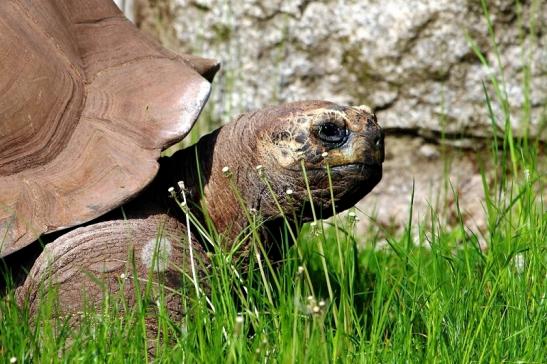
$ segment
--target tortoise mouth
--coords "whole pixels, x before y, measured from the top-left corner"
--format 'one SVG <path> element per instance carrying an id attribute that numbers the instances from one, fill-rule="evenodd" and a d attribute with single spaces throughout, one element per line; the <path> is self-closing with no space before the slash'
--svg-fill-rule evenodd
<path id="1" fill-rule="evenodd" d="M 362 171 L 366 169 L 370 169 L 374 170 L 377 169 L 382 169 L 382 162 L 370 162 L 354 162 L 350 163 L 333 165 L 329 165 L 330 171 Z M 306 171 L 326 171 L 326 165 L 306 167 Z M 282 168 L 289 171 L 297 172 L 302 171 L 301 167 L 297 165 L 298 166 L 284 167 Z"/>
<path id="2" fill-rule="evenodd" d="M 351 163 L 335 165 L 329 165 L 330 170 L 334 173 L 347 174 L 368 175 L 377 174 L 382 172 L 382 163 L 372 162 L 354 162 L 356 163 Z M 326 166 L 318 167 L 307 168 L 307 170 L 312 171 L 326 171 Z"/>
<path id="3" fill-rule="evenodd" d="M 382 176 L 382 163 L 352 163 L 348 164 L 338 165 L 330 167 L 331 171 L 333 174 L 345 179 L 350 178 L 355 178 L 356 180 L 360 180 L 365 181 L 373 186 L 374 186 L 381 180 Z"/>
<path id="4" fill-rule="evenodd" d="M 366 162 L 362 162 L 364 163 L 351 163 L 336 165 L 331 166 L 329 167 L 333 170 L 346 170 L 344 169 L 353 170 L 361 170 L 367 168 L 373 168 L 371 169 L 380 168 L 381 170 L 382 164 L 383 163 Z"/>
<path id="5" fill-rule="evenodd" d="M 375 186 L 379 183 L 382 177 L 382 163 L 378 162 L 359 162 L 336 165 L 329 166 L 331 177 L 333 181 L 345 181 L 344 185 L 353 185 L 362 187 L 366 185 L 367 194 Z M 319 179 L 327 179 L 327 170 L 325 166 L 318 167 L 306 167 L 306 171 L 311 175 L 319 176 L 324 175 Z M 303 170 L 300 168 L 284 168 L 288 171 L 295 173 L 299 173 Z M 338 183 L 334 182 L 335 186 Z"/>
<path id="6" fill-rule="evenodd" d="M 330 166 L 330 170 L 332 185 L 336 192 L 341 194 L 357 192 L 357 194 L 362 194 L 362 197 L 370 192 L 381 180 L 383 172 L 382 163 L 352 163 Z M 317 178 L 323 182 L 318 183 L 325 186 L 328 189 L 328 180 L 327 169 L 323 167 L 306 168 L 311 178 Z"/>
<path id="7" fill-rule="evenodd" d="M 380 181 L 382 177 L 382 163 L 349 163 L 330 167 L 331 178 L 329 179 L 325 168 L 309 168 L 309 179 L 315 182 L 315 187 L 312 191 L 315 208 L 320 210 L 322 218 L 327 218 L 332 216 L 332 209 L 333 197 L 335 206 L 337 212 L 343 211 L 353 206 L 371 191 Z M 305 215 L 311 218 L 312 214 L 311 210 L 305 210 Z"/>

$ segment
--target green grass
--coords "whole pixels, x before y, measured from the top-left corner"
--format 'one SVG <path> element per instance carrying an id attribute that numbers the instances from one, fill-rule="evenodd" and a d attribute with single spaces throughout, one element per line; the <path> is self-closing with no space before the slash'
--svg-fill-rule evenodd
<path id="1" fill-rule="evenodd" d="M 145 288 L 133 308 L 124 307 L 123 298 L 112 296 L 105 299 L 104 314 L 85 313 L 83 323 L 74 329 L 67 320 L 51 318 L 55 305 L 55 291 L 41 306 L 35 325 L 31 326 L 27 309 L 18 307 L 14 300 L 14 286 L 0 302 L 0 363 L 15 358 L 19 362 L 140 362 L 152 360 L 147 356 L 153 346 L 157 362 L 372 362 L 547 363 L 547 218 L 543 199 L 545 163 L 542 154 L 543 146 L 526 133 L 519 139 L 513 137 L 510 126 L 510 108 L 502 76 L 485 81 L 485 108 L 491 111 L 495 102 L 503 109 L 502 121 L 490 114 L 492 125 L 504 124 L 504 134 L 492 138 L 492 156 L 498 169 L 493 181 L 484 180 L 487 231 L 478 236 L 461 223 L 453 229 L 443 226 L 433 210 L 431 221 L 409 221 L 403 233 L 388 232 L 374 224 L 365 236 L 354 236 L 355 221 L 351 216 L 306 225 L 297 239 L 287 230 L 284 264 L 272 266 L 263 253 L 261 241 L 251 231 L 252 253 L 247 276 L 235 275 L 243 269 L 230 261 L 231 253 L 216 249 L 212 257 L 213 265 L 206 281 L 210 288 L 206 296 L 197 294 L 191 284 L 180 289 L 186 304 L 185 322 L 173 322 L 167 317 L 161 296 L 152 298 Z M 159 318 L 159 335 L 147 339 L 145 320 L 151 311 Z M 523 118 L 530 118 L 530 102 L 524 102 Z M 487 65 L 487 59 L 474 47 L 478 57 Z M 488 249 L 480 249 L 481 241 Z"/>
<path id="2" fill-rule="evenodd" d="M 507 198 L 490 201 L 489 230 L 486 235 L 488 250 L 482 251 L 478 245 L 478 238 L 463 226 L 447 231 L 434 220 L 420 226 L 408 226 L 405 234 L 383 237 L 385 232 L 373 229 L 362 247 L 356 244 L 364 238 L 353 236 L 354 218 L 346 217 L 335 222 L 339 229 L 321 224 L 305 226 L 296 244 L 285 253 L 286 263 L 270 272 L 264 263 L 261 270 L 256 259 L 251 262 L 249 274 L 241 280 L 235 275 L 226 253 L 216 252 L 209 282 L 209 302 L 197 297 L 190 288 L 181 289 L 181 294 L 187 297 L 187 315 L 184 323 L 170 321 L 165 314 L 161 299 L 158 305 L 144 292 L 133 309 L 122 308 L 117 297 L 110 297 L 105 304 L 106 313 L 98 316 L 89 311 L 81 326 L 72 329 L 64 319 L 50 319 L 55 300 L 55 291 L 42 306 L 35 326 L 29 325 L 28 312 L 14 305 L 13 290 L 0 302 L 0 357 L 5 361 L 14 356 L 21 362 L 82 361 L 147 361 L 150 346 L 155 346 L 156 360 L 168 362 L 260 362 L 269 360 L 280 362 L 499 362 L 542 363 L 547 358 L 547 258 L 546 245 L 547 221 L 541 196 L 534 194 L 534 182 L 538 180 L 533 169 L 527 177 L 513 179 L 505 188 Z M 153 308 L 159 317 L 160 333 L 156 339 L 146 340 L 144 319 Z M 517 150 L 533 160 L 515 143 Z M 271 277 L 264 280 L 260 271 Z M 326 272 L 332 289 L 327 287 Z M 388 244 L 380 249 L 384 238 Z"/>

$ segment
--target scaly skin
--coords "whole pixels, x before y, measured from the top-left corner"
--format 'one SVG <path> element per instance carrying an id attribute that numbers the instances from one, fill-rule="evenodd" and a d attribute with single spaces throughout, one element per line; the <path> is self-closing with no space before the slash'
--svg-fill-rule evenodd
<path id="1" fill-rule="evenodd" d="M 320 219 L 333 215 L 326 164 L 330 166 L 335 204 L 338 212 L 345 210 L 360 200 L 380 181 L 384 156 L 383 135 L 374 115 L 365 107 L 346 107 L 323 101 L 308 101 L 282 105 L 242 115 L 234 121 L 204 137 L 196 144 L 161 162 L 160 172 L 152 184 L 135 200 L 124 207 L 127 219 L 104 221 L 73 230 L 48 245 L 36 262 L 18 293 L 19 301 L 30 300 L 31 312 L 36 312 L 40 299 L 40 286 L 46 292 L 55 287 L 60 295 L 59 315 L 75 314 L 83 309 L 85 295 L 88 305 L 99 307 L 105 291 L 114 292 L 123 289 L 127 297 L 133 297 L 135 288 L 129 280 L 119 279 L 136 273 L 145 282 L 160 283 L 176 290 L 182 285 L 180 270 L 192 276 L 184 215 L 168 194 L 167 189 L 182 181 L 188 186 L 187 196 L 191 206 L 203 205 L 222 238 L 223 249 L 231 248 L 235 238 L 248 224 L 248 211 L 252 210 L 272 226 L 279 223 L 281 214 L 264 180 L 267 180 L 287 216 L 299 216 L 297 225 L 312 218 L 302 167 L 306 169 L 315 209 Z M 193 250 L 199 279 L 206 275 L 209 262 L 206 252 L 208 247 L 195 235 L 195 229 L 191 229 Z M 180 296 L 169 296 L 167 309 L 172 317 L 181 317 Z M 102 288 L 90 277 L 90 273 L 107 284 Z M 249 245 L 244 243 L 240 249 L 245 254 Z M 260 164 L 263 176 L 259 177 L 257 168 Z M 274 238 L 264 244 L 275 244 Z M 194 208 L 193 212 L 200 216 L 200 211 Z M 228 166 L 228 174 L 222 171 Z"/>
<path id="2" fill-rule="evenodd" d="M 191 187 L 191 198 L 204 206 L 218 230 L 227 237 L 226 241 L 229 245 L 248 223 L 247 216 L 230 185 L 236 188 L 244 202 L 247 210 L 253 209 L 264 218 L 274 220 L 281 214 L 264 182 L 259 176 L 256 166 L 263 166 L 264 177 L 269 183 L 286 213 L 299 215 L 306 206 L 308 194 L 303 176 L 302 163 L 306 169 L 317 213 L 322 218 L 330 217 L 332 213 L 331 201 L 326 164 L 330 166 L 335 201 L 338 213 L 352 206 L 368 193 L 381 179 L 381 164 L 383 160 L 383 133 L 371 112 L 361 108 L 350 108 L 323 101 L 310 101 L 286 104 L 242 115 L 229 124 L 202 138 L 196 146 L 185 149 L 162 163 L 159 175 L 152 188 L 158 196 L 164 195 L 169 186 L 175 186 L 181 180 Z M 349 132 L 346 142 L 341 145 L 325 145 L 316 135 L 318 128 L 326 122 L 334 122 L 346 127 Z M 312 217 L 307 207 L 302 218 L 308 222 Z M 203 191 L 200 191 L 197 173 L 201 169 Z M 223 170 L 227 166 L 231 177 L 226 177 Z M 290 189 L 294 193 L 289 197 L 285 192 Z M 325 158 L 323 152 L 329 153 Z"/>

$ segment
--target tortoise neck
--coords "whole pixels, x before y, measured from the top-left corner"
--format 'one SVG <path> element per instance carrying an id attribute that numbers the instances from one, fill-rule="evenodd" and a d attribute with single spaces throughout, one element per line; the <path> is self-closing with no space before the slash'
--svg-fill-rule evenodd
<path id="1" fill-rule="evenodd" d="M 160 174 L 161 186 L 157 186 L 166 196 L 168 188 L 172 186 L 176 188 L 178 181 L 183 181 L 187 189 L 186 196 L 193 213 L 205 224 L 208 217 L 214 225 L 216 230 L 221 236 L 224 247 L 229 249 L 237 239 L 238 235 L 249 225 L 249 216 L 255 210 L 259 210 L 260 198 L 263 189 L 259 186 L 257 174 L 255 168 L 256 162 L 254 157 L 251 130 L 240 126 L 237 120 L 201 138 L 197 144 L 175 153 L 174 155 L 161 161 Z M 180 210 L 173 206 L 171 201 L 170 203 L 174 210 Z"/>

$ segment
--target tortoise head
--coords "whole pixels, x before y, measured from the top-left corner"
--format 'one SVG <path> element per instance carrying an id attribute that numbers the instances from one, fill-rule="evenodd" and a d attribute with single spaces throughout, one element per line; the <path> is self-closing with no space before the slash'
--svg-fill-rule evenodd
<path id="1" fill-rule="evenodd" d="M 311 193 L 317 218 L 326 218 L 333 214 L 332 201 L 338 213 L 352 206 L 368 193 L 381 180 L 384 155 L 383 132 L 370 108 L 342 106 L 327 101 L 302 101 L 263 109 L 241 115 L 237 119 L 203 138 L 196 146 L 201 167 L 195 170 L 203 170 L 204 182 L 203 195 L 198 191 L 193 194 L 203 202 L 218 231 L 229 237 L 235 237 L 248 222 L 242 208 L 252 209 L 274 224 L 281 215 L 279 206 L 287 216 L 295 216 L 300 221 L 310 221 L 313 216 L 309 197 Z M 195 152 L 190 148 L 173 160 L 174 165 L 183 166 L 190 159 L 195 157 Z M 178 167 L 191 175 L 194 169 Z M 185 181 L 192 181 L 192 177 L 186 176 Z M 166 169 L 171 171 L 177 167 Z"/>
<path id="2" fill-rule="evenodd" d="M 338 213 L 350 207 L 372 190 L 382 177 L 382 163 L 384 159 L 384 134 L 371 110 L 365 106 L 350 107 L 324 101 L 305 101 L 283 105 L 273 108 L 264 110 L 253 116 L 256 127 L 256 152 L 258 163 L 264 166 L 264 172 L 282 201 L 284 207 L 290 206 L 294 209 L 304 209 L 304 220 L 311 218 L 308 189 L 311 191 L 313 202 L 320 217 L 332 216 L 332 196 Z"/>

